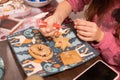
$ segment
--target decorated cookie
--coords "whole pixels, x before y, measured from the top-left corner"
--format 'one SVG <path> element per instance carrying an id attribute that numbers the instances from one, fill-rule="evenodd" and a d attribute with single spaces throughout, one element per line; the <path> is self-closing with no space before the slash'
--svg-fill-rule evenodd
<path id="1" fill-rule="evenodd" d="M 55 42 L 55 47 L 58 47 L 62 49 L 63 50 L 65 50 L 66 47 L 70 47 L 71 45 L 69 41 L 69 38 L 61 36 L 53 39 Z"/>
<path id="2" fill-rule="evenodd" d="M 72 50 L 70 51 L 62 52 L 60 55 L 60 57 L 64 65 L 76 64 L 77 63 L 82 61 L 83 60 L 81 56 L 80 57 L 79 53 L 76 52 L 78 51 Z"/>
<path id="3" fill-rule="evenodd" d="M 30 15 L 31 9 L 32 8 L 24 4 L 23 0 L 0 0 L 0 4 L 3 6 L 0 6 L 0 12 L 3 14 L 0 14 L 1 16 L 6 15 L 8 15 L 14 17 L 23 17 L 28 15 L 29 13 Z M 2 3 L 3 3 L 3 4 L 2 5 Z"/>
<path id="4" fill-rule="evenodd" d="M 34 57 L 36 59 L 44 60 L 48 60 L 48 59 L 52 58 L 53 54 L 52 50 L 47 46 L 42 44 L 36 44 L 32 45 L 30 48 L 29 46 L 29 51 L 30 55 Z"/>

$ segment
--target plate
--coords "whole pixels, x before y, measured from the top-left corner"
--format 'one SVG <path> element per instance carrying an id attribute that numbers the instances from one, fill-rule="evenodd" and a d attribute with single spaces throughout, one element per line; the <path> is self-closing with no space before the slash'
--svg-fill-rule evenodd
<path id="1" fill-rule="evenodd" d="M 23 70 L 27 76 L 34 75 L 32 74 L 37 74 L 41 76 L 46 76 L 60 72 L 64 71 L 68 69 L 74 68 L 74 67 L 82 64 L 99 55 L 99 53 L 91 47 L 88 43 L 81 40 L 77 37 L 75 31 L 73 29 L 64 27 L 65 28 L 60 28 L 59 32 L 56 35 L 53 39 L 47 38 L 46 38 L 40 33 L 38 29 L 33 28 L 29 28 L 25 30 L 18 32 L 8 36 L 7 38 L 9 43 L 17 58 L 18 62 L 21 66 L 23 69 Z M 37 44 L 41 44 L 46 46 L 50 48 L 53 53 L 52 57 L 42 60 L 34 57 L 34 55 L 30 54 L 31 52 L 29 51 L 31 46 L 35 45 Z M 63 59 L 60 55 L 63 53 L 69 54 L 70 52 L 72 55 L 71 51 L 75 52 L 75 54 L 78 53 L 76 54 L 82 58 L 80 59 L 76 57 L 76 59 L 73 54 L 72 59 L 68 58 L 67 57 Z M 66 61 L 65 59 L 69 60 L 67 61 L 72 61 L 72 60 L 76 62 L 77 63 L 68 62 L 70 63 L 63 62 Z M 37 53 L 33 51 L 32 52 L 34 53 L 41 56 L 47 56 L 45 55 L 40 55 L 39 52 Z M 36 48 L 40 50 L 42 49 L 39 47 Z M 32 49 L 37 49 L 35 48 L 33 47 Z M 80 61 L 77 60 L 79 59 Z"/>

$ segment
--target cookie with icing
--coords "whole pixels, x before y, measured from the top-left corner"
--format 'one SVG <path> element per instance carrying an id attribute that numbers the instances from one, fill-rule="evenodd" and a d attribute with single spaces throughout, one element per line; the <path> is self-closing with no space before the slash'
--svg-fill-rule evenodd
<path id="1" fill-rule="evenodd" d="M 60 53 L 60 57 L 64 65 L 76 64 L 77 63 L 81 62 L 83 60 L 79 53 L 76 52 L 78 51 L 72 50 L 70 51 L 68 51 Z"/>
<path id="2" fill-rule="evenodd" d="M 71 45 L 69 41 L 69 38 L 61 36 L 60 37 L 54 38 L 53 39 L 55 42 L 55 47 L 58 47 L 62 49 L 63 50 L 65 50 L 66 47 L 70 47 Z"/>
<path id="3" fill-rule="evenodd" d="M 36 59 L 44 60 L 48 60 L 48 59 L 52 58 L 53 54 L 52 50 L 50 49 L 51 48 L 43 44 L 35 44 L 31 46 L 30 45 L 28 52 L 29 50 L 30 55 L 34 57 Z"/>

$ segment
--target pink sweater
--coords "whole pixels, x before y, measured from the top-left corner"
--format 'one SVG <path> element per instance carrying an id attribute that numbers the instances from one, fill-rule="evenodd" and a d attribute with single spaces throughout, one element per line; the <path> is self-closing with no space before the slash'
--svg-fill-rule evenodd
<path id="1" fill-rule="evenodd" d="M 101 53 L 101 55 L 106 62 L 112 66 L 117 66 L 115 67 L 120 73 L 120 46 L 113 35 L 115 33 L 116 21 L 112 18 L 111 14 L 114 9 L 116 8 L 120 8 L 120 0 L 112 0 L 115 1 L 115 5 L 116 4 L 113 9 L 111 9 L 107 12 L 103 18 L 102 24 L 101 24 L 100 28 L 104 31 L 105 35 L 102 41 L 96 45 L 93 46 Z M 83 10 L 84 6 L 89 3 L 90 0 L 68 0 L 68 1 L 71 5 L 73 9 L 74 12 L 77 12 Z M 95 16 L 94 19 L 95 23 L 97 19 L 97 16 Z"/>

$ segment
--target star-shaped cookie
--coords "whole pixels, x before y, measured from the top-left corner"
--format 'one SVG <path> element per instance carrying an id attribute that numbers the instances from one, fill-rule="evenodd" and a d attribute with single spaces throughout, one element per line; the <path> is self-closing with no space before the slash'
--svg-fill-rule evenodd
<path id="1" fill-rule="evenodd" d="M 66 47 L 70 47 L 71 45 L 69 41 L 69 38 L 61 36 L 58 37 L 53 39 L 55 42 L 55 47 L 60 47 L 63 51 Z"/>

